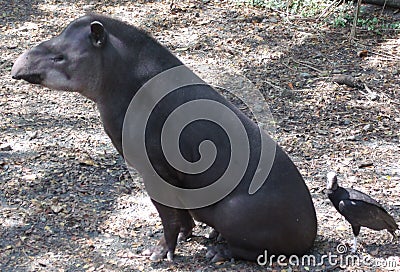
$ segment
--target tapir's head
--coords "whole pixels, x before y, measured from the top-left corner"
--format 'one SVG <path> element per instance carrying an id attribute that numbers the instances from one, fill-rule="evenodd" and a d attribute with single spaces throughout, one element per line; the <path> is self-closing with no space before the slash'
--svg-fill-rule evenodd
<path id="1" fill-rule="evenodd" d="M 19 56 L 12 68 L 11 74 L 14 79 L 22 79 L 34 84 L 39 84 L 46 87 L 57 90 L 80 92 L 87 97 L 92 98 L 91 92 L 98 89 L 101 79 L 101 70 L 104 60 L 102 52 L 107 45 L 108 34 L 103 24 L 99 21 L 93 20 L 90 16 L 86 16 L 74 21 L 59 35 L 38 45 Z"/>
<path id="2" fill-rule="evenodd" d="M 34 84 L 38 84 L 53 89 L 58 90 L 78 92 L 92 100 L 97 102 L 110 100 L 117 90 L 123 90 L 130 93 L 134 93 L 147 81 L 161 72 L 175 66 L 182 64 L 177 58 L 145 32 L 135 27 L 118 20 L 106 16 L 95 14 L 89 14 L 73 21 L 57 36 L 40 44 L 18 57 L 12 69 L 11 74 L 14 79 L 22 79 Z M 125 96 L 124 101 L 130 99 Z"/>

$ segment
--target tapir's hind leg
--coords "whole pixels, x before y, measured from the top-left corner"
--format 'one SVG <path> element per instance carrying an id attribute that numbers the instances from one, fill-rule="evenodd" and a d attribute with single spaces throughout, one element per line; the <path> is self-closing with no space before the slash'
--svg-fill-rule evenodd
<path id="1" fill-rule="evenodd" d="M 217 262 L 222 261 L 229 260 L 234 257 L 233 256 L 233 255 L 230 248 L 227 244 L 218 244 L 218 245 L 208 248 L 206 255 L 206 258 L 210 259 L 212 263 L 213 262 Z"/>
<path id="2" fill-rule="evenodd" d="M 150 259 L 154 261 L 162 259 L 166 256 L 168 260 L 172 260 L 176 246 L 177 242 L 178 236 L 181 233 L 183 239 L 185 239 L 191 235 L 192 229 L 195 225 L 193 220 L 191 216 L 187 210 L 179 209 L 168 207 L 157 202 L 152 200 L 154 204 L 158 211 L 162 221 L 164 233 L 164 237 L 161 238 L 157 246 L 152 249 L 151 255 Z"/>
<path id="3" fill-rule="evenodd" d="M 231 246 L 226 243 L 222 244 L 218 244 L 215 246 L 209 248 L 206 254 L 206 258 L 210 259 L 212 263 L 213 262 L 216 262 L 230 260 L 233 258 L 238 257 L 242 259 L 253 261 L 257 261 L 256 260 L 260 253 L 259 251 L 247 249 L 239 246 L 235 247 L 236 246 Z"/>
<path id="4" fill-rule="evenodd" d="M 195 226 L 195 223 L 190 214 L 185 210 L 180 210 L 181 212 L 180 218 L 181 220 L 181 226 L 178 238 L 178 242 L 181 242 L 186 240 L 192 236 L 192 230 Z"/>

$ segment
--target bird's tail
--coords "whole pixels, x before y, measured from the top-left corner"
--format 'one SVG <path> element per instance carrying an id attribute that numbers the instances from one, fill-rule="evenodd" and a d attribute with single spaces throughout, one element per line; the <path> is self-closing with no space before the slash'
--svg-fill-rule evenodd
<path id="1" fill-rule="evenodd" d="M 390 215 L 386 217 L 385 220 L 388 226 L 387 230 L 390 232 L 394 239 L 396 239 L 399 237 L 396 234 L 396 232 L 399 228 L 398 224 L 397 224 L 393 218 Z"/>

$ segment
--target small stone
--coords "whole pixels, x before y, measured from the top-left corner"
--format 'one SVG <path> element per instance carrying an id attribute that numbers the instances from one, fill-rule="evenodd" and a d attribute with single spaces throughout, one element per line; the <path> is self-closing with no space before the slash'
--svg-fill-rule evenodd
<path id="1" fill-rule="evenodd" d="M 351 141 L 356 141 L 360 140 L 360 136 L 352 135 L 351 135 L 347 137 L 346 140 Z"/>
<path id="2" fill-rule="evenodd" d="M 301 75 L 300 76 L 304 78 L 309 78 L 312 76 L 308 73 L 304 72 L 299 74 Z"/>
<path id="3" fill-rule="evenodd" d="M 37 131 L 27 131 L 27 135 L 29 136 L 29 140 L 35 139 L 36 138 L 38 134 Z"/>
<path id="4" fill-rule="evenodd" d="M 22 179 L 30 181 L 33 181 L 37 179 L 37 175 L 35 174 L 29 174 L 22 176 Z"/>
<path id="5" fill-rule="evenodd" d="M 85 5 L 84 4 L 83 9 L 85 12 L 89 12 L 94 10 L 95 6 L 91 4 L 87 4 L 89 5 Z"/>
<path id="6" fill-rule="evenodd" d="M 63 206 L 61 205 L 52 205 L 51 208 L 54 213 L 58 213 L 62 211 L 63 210 Z"/>
<path id="7" fill-rule="evenodd" d="M 11 145 L 7 143 L 3 144 L 1 144 L 0 147 L 0 151 L 11 151 L 12 149 Z"/>
<path id="8" fill-rule="evenodd" d="M 363 127 L 363 131 L 364 131 L 368 132 L 373 130 L 373 128 L 371 124 L 368 124 Z"/>
<path id="9" fill-rule="evenodd" d="M 369 95 L 370 100 L 373 101 L 379 100 L 379 95 L 375 92 L 371 92 Z"/>

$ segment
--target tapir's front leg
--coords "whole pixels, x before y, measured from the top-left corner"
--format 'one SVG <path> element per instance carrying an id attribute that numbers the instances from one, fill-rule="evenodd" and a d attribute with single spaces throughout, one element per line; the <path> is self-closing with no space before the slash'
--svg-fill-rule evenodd
<path id="1" fill-rule="evenodd" d="M 191 235 L 192 229 L 195 225 L 193 220 L 191 216 L 187 210 L 172 208 L 164 205 L 152 200 L 152 201 L 157 209 L 162 221 L 164 232 L 164 237 L 160 240 L 158 244 L 152 251 L 150 259 L 154 261 L 162 259 L 166 256 L 169 261 L 172 261 L 177 242 L 178 236 L 180 232 L 184 238 L 186 238 Z"/>

